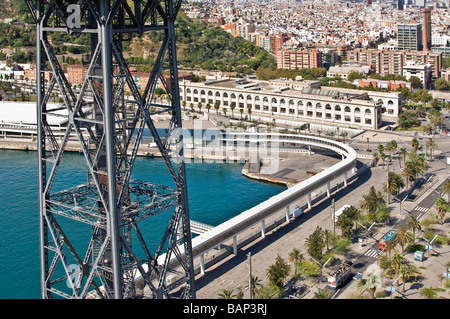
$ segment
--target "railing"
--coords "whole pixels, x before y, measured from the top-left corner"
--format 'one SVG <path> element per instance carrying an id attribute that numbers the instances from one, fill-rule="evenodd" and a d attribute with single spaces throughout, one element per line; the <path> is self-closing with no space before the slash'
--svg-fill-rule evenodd
<path id="1" fill-rule="evenodd" d="M 331 150 L 345 157 L 342 161 L 295 185 L 279 194 L 274 196 L 254 207 L 240 214 L 202 234 L 192 239 L 192 254 L 193 258 L 201 257 L 202 261 L 205 253 L 217 247 L 222 243 L 231 239 L 236 243 L 236 236 L 253 226 L 263 221 L 267 218 L 284 209 L 286 210 L 286 215 L 290 214 L 290 206 L 305 196 L 311 196 L 312 192 L 326 186 L 329 191 L 330 182 L 344 175 L 344 184 L 346 183 L 347 173 L 355 168 L 357 153 L 350 147 L 339 142 L 330 140 L 323 138 L 310 136 L 286 134 L 254 133 L 233 133 L 226 134 L 223 138 L 224 141 L 237 141 L 244 142 L 256 138 L 261 142 L 287 142 L 302 145 L 304 144 L 312 146 L 320 147 Z M 183 252 L 184 247 L 180 246 L 180 252 Z M 164 260 L 165 255 L 158 257 Z"/>

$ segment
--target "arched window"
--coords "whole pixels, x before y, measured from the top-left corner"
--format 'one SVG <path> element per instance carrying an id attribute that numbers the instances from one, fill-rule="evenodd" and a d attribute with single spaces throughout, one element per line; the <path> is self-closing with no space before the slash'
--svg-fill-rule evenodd
<path id="1" fill-rule="evenodd" d="M 341 107 L 338 105 L 335 106 L 335 111 L 341 111 Z"/>
<path id="2" fill-rule="evenodd" d="M 198 90 L 196 89 L 194 89 L 194 94 L 198 94 Z"/>
<path id="3" fill-rule="evenodd" d="M 186 91 L 186 93 L 190 94 L 191 93 L 191 89 L 189 88 L 187 88 Z"/>
<path id="4" fill-rule="evenodd" d="M 372 114 L 372 113 L 370 109 L 366 109 L 365 111 L 365 115 L 367 116 L 371 116 Z"/>
<path id="5" fill-rule="evenodd" d="M 345 112 L 350 112 L 351 111 L 349 106 L 346 106 L 345 108 Z"/>

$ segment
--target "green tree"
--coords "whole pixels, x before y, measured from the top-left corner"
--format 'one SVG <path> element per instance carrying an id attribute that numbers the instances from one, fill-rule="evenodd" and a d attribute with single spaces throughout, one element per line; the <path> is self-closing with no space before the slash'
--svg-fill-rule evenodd
<path id="1" fill-rule="evenodd" d="M 381 209 L 385 208 L 386 206 L 386 202 L 381 192 L 376 190 L 374 186 L 371 186 L 371 187 L 368 194 L 367 195 L 363 195 L 363 199 L 360 203 L 360 206 L 367 214 L 368 219 L 372 222 L 376 221 L 377 219 L 377 215 Z"/>
<path id="2" fill-rule="evenodd" d="M 421 223 L 417 217 L 413 215 L 410 215 L 409 218 L 408 225 L 408 229 L 412 230 L 413 239 L 412 242 L 415 243 L 416 233 L 416 231 L 421 231 L 422 229 Z"/>
<path id="3" fill-rule="evenodd" d="M 449 82 L 448 82 L 443 78 L 441 78 L 436 80 L 434 86 L 435 84 L 435 89 L 441 91 L 446 91 L 450 90 L 450 86 Z"/>
<path id="4" fill-rule="evenodd" d="M 375 297 L 375 293 L 377 288 L 381 286 L 381 284 L 379 276 L 376 274 L 370 273 L 367 278 L 366 283 L 367 288 L 369 291 L 372 299 L 376 298 Z"/>
<path id="5" fill-rule="evenodd" d="M 443 224 L 445 215 L 449 207 L 448 203 L 447 202 L 443 197 L 439 197 L 436 201 L 435 203 L 435 207 L 437 211 L 437 213 L 441 221 L 441 224 Z"/>
<path id="6" fill-rule="evenodd" d="M 399 275 L 399 270 L 404 261 L 404 257 L 397 253 L 396 252 L 392 258 L 391 264 L 394 269 L 395 273 L 395 279 L 397 279 Z M 396 283 L 398 286 L 398 281 Z"/>
<path id="7" fill-rule="evenodd" d="M 389 204 L 390 200 L 390 196 L 388 195 L 398 195 L 398 194 L 400 190 L 401 189 L 405 187 L 405 183 L 400 174 L 396 174 L 395 172 L 389 172 L 388 177 L 388 182 L 383 184 L 383 191 L 388 193 L 387 201 Z"/>
<path id="8" fill-rule="evenodd" d="M 404 247 L 406 246 L 413 241 L 413 235 L 412 233 L 408 231 L 406 227 L 400 227 L 397 232 L 395 240 L 396 244 L 397 242 L 401 247 L 402 251 L 401 252 L 403 256 L 404 254 Z"/>
<path id="9" fill-rule="evenodd" d="M 443 184 L 442 189 L 446 194 L 447 192 L 448 200 L 446 201 L 450 202 L 450 179 L 446 179 L 448 180 Z"/>
<path id="10" fill-rule="evenodd" d="M 230 107 L 230 108 L 232 112 L 232 116 L 234 119 L 234 110 L 236 107 L 236 103 L 235 102 L 231 102 Z"/>
<path id="11" fill-rule="evenodd" d="M 222 292 L 218 294 L 218 299 L 233 299 L 237 296 L 233 294 L 233 290 L 228 290 L 224 289 L 223 291 L 222 289 Z"/>
<path id="12" fill-rule="evenodd" d="M 259 289 L 256 291 L 256 295 L 255 295 L 257 299 L 279 299 L 284 290 L 270 282 L 268 282 Z"/>
<path id="13" fill-rule="evenodd" d="M 430 152 L 430 160 L 432 160 L 433 156 L 433 150 L 437 149 L 438 147 L 434 140 L 431 138 L 429 138 L 426 142 L 427 151 L 428 149 Z"/>
<path id="14" fill-rule="evenodd" d="M 290 252 L 288 257 L 290 262 L 293 264 L 294 268 L 294 275 L 297 276 L 297 272 L 299 263 L 304 260 L 304 259 L 303 255 L 299 249 L 295 248 Z"/>
<path id="15" fill-rule="evenodd" d="M 285 280 L 289 274 L 290 270 L 290 267 L 288 263 L 279 255 L 278 254 L 276 259 L 275 264 L 271 265 L 267 270 L 267 276 L 270 282 L 275 285 L 281 288 L 283 288 Z"/>
<path id="16" fill-rule="evenodd" d="M 437 293 L 435 289 L 431 287 L 429 288 L 424 288 L 420 289 L 419 294 L 427 299 L 436 299 L 437 297 Z"/>
<path id="17" fill-rule="evenodd" d="M 320 275 L 321 271 L 321 269 L 319 265 L 315 262 L 311 260 L 304 260 L 300 263 L 299 268 L 300 274 L 301 274 L 310 278 L 316 277 Z"/>
<path id="18" fill-rule="evenodd" d="M 331 292 L 326 290 L 327 289 L 323 289 L 317 288 L 319 289 L 315 292 L 314 293 L 314 299 L 331 299 L 332 294 Z"/>
<path id="19" fill-rule="evenodd" d="M 341 229 L 342 235 L 345 238 L 351 238 L 352 234 L 352 228 L 354 223 L 358 218 L 360 214 L 359 210 L 355 207 L 354 206 L 350 206 L 344 210 L 337 220 L 336 225 Z"/>
<path id="20" fill-rule="evenodd" d="M 316 230 L 307 238 L 306 239 L 307 253 L 312 257 L 317 260 L 321 260 L 323 256 L 323 249 L 325 246 L 323 231 L 321 227 L 317 226 Z"/>
<path id="21" fill-rule="evenodd" d="M 416 139 L 418 138 L 413 138 L 411 142 L 411 145 L 415 152 L 417 152 L 418 149 L 420 145 L 418 140 Z"/>
<path id="22" fill-rule="evenodd" d="M 261 280 L 256 276 L 251 275 L 250 278 L 250 283 L 247 283 L 245 287 L 250 290 L 252 296 L 255 296 L 257 291 L 260 286 L 261 288 Z"/>
<path id="23" fill-rule="evenodd" d="M 412 84 L 413 88 L 418 89 L 424 88 L 423 87 L 423 85 L 421 79 L 416 76 L 411 76 L 408 81 L 409 82 Z"/>
<path id="24" fill-rule="evenodd" d="M 399 154 L 402 158 L 403 156 L 403 162 L 405 162 L 406 156 L 408 153 L 407 149 L 404 147 L 403 147 L 399 149 Z M 400 162 L 400 166 L 401 168 L 401 164 Z"/>

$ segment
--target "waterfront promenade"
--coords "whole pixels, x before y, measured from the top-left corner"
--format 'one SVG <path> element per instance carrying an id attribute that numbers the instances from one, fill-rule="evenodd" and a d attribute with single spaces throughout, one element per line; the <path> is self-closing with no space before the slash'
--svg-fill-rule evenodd
<path id="1" fill-rule="evenodd" d="M 259 238 L 251 243 L 240 247 L 237 256 L 231 255 L 207 269 L 204 275 L 196 275 L 196 282 L 197 298 L 202 299 L 216 298 L 224 290 L 233 290 L 236 294 L 240 286 L 244 293 L 244 298 L 249 298 L 249 291 L 245 287 L 249 279 L 248 254 L 251 254 L 252 275 L 259 278 L 263 284 L 268 281 L 266 275 L 268 267 L 273 265 L 278 254 L 287 261 L 289 252 L 295 247 L 305 254 L 305 240 L 318 226 L 324 229 L 332 229 L 331 216 L 331 199 L 335 200 L 336 210 L 346 204 L 359 205 L 362 196 L 367 194 L 372 185 L 380 191 L 386 179 L 387 168 L 380 165 L 372 168 L 348 183 L 348 186 L 332 194 L 331 198 L 326 198 L 314 204 L 311 210 L 307 210 L 305 214 L 290 223 L 283 223 L 273 230 L 267 232 L 265 238 Z M 420 192 L 414 201 L 405 201 L 403 205 L 403 213 L 400 212 L 399 204 L 394 202 L 389 205 L 392 209 L 390 223 L 383 227 L 379 227 L 373 238 L 362 246 L 357 243 L 353 244 L 346 256 L 349 260 L 356 260 L 365 253 L 373 242 L 381 237 L 386 231 L 395 226 L 397 222 L 406 217 L 405 211 L 411 211 L 421 199 L 431 192 L 443 181 L 447 178 L 447 167 L 445 161 L 450 144 L 445 136 L 441 134 L 436 139 L 440 148 L 435 157 L 430 163 L 429 173 L 435 174 L 430 183 Z M 406 291 L 405 298 L 422 298 L 419 293 L 419 287 L 440 287 L 441 283 L 438 278 L 439 272 L 444 264 L 450 261 L 450 253 L 447 246 L 438 249 L 441 254 L 438 261 L 431 259 L 425 261 L 421 266 L 426 269 L 421 270 L 424 279 L 421 283 Z M 409 146 L 413 133 L 397 134 L 366 132 L 349 143 L 357 149 L 364 148 L 367 136 L 371 136 L 371 147 L 375 150 L 378 143 L 384 144 L 393 139 L 397 140 L 399 147 Z M 354 279 L 338 294 L 337 298 L 342 299 L 352 298 L 360 292 Z M 311 299 L 316 291 L 325 287 L 327 283 L 321 282 L 305 281 L 307 291 L 301 298 Z M 389 164 L 391 171 L 400 172 L 399 161 L 395 160 Z M 367 164 L 371 160 L 361 160 Z M 430 208 L 428 212 L 433 212 L 434 208 Z M 428 215 L 424 214 L 422 219 Z"/>
<path id="2" fill-rule="evenodd" d="M 358 204 L 361 197 L 366 194 L 372 185 L 379 189 L 385 180 L 386 170 L 383 166 L 378 166 L 367 171 L 353 180 L 349 181 L 347 188 L 343 188 L 333 194 L 330 198 L 326 198 L 315 203 L 311 210 L 307 210 L 306 214 L 290 223 L 284 222 L 274 229 L 267 231 L 265 238 L 259 238 L 251 243 L 240 246 L 237 256 L 232 254 L 215 264 L 208 266 L 204 275 L 198 274 L 196 280 L 197 298 L 217 298 L 219 293 L 224 289 L 228 289 L 236 291 L 237 287 L 245 287 L 248 280 L 247 254 L 251 252 L 252 264 L 252 274 L 262 280 L 262 284 L 267 281 L 266 274 L 267 268 L 274 263 L 277 253 L 286 260 L 289 253 L 294 247 L 304 251 L 305 238 L 314 231 L 317 226 L 324 228 L 332 227 L 330 220 L 331 208 L 331 197 L 336 200 L 336 210 L 347 203 Z M 370 137 L 371 148 L 376 149 L 377 142 L 383 144 L 392 139 L 396 139 L 400 145 L 408 145 L 413 136 L 412 133 L 395 134 L 368 131 L 346 142 L 366 156 L 371 155 L 364 151 L 367 137 Z M 444 173 L 446 168 L 441 157 L 431 162 L 432 166 L 429 172 Z M 367 246 L 361 247 L 354 245 L 350 254 L 354 259 L 363 253 Z M 311 283 L 309 293 L 303 298 L 312 298 L 313 292 L 325 285 L 320 283 L 315 284 Z M 348 289 L 341 293 L 337 298 L 350 298 L 352 289 L 355 283 L 351 282 Z M 292 176 L 299 174 L 304 174 L 305 166 L 298 166 L 291 172 Z M 390 204 L 393 209 L 393 220 L 398 219 L 398 204 Z M 281 161 L 280 169 L 292 167 L 292 161 Z M 398 161 L 394 161 L 390 166 L 391 171 L 399 171 Z M 372 163 L 370 158 L 360 158 L 359 165 Z M 248 230 L 249 235 L 260 232 L 259 227 L 256 226 Z M 303 164 L 314 158 L 306 155 L 300 155 Z M 410 209 L 416 204 L 405 202 L 405 209 Z M 248 299 L 248 290 L 244 290 L 244 297 Z M 380 236 L 385 230 L 381 228 L 378 232 Z M 226 242 L 221 249 L 228 249 Z M 29 141 L 23 144 L 30 145 Z M 441 150 L 442 155 L 447 153 Z"/>

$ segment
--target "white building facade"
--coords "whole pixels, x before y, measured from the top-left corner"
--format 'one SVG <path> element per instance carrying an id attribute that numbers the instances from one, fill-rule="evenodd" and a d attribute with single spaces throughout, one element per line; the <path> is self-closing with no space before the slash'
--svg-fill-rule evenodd
<path id="1" fill-rule="evenodd" d="M 236 115 L 241 112 L 246 115 L 257 115 L 275 118 L 280 118 L 303 122 L 329 125 L 376 129 L 381 126 L 383 101 L 369 98 L 361 99 L 362 92 L 358 91 L 359 97 L 352 98 L 350 94 L 339 94 L 339 92 L 310 88 L 301 90 L 295 90 L 270 86 L 266 82 L 238 80 L 229 79 L 209 82 L 202 82 L 180 81 L 180 96 L 183 104 L 197 109 L 200 102 L 204 111 L 207 104 L 211 106 L 210 113 L 215 111 L 214 104 L 221 113 L 224 107 L 228 114 L 234 113 Z"/>

